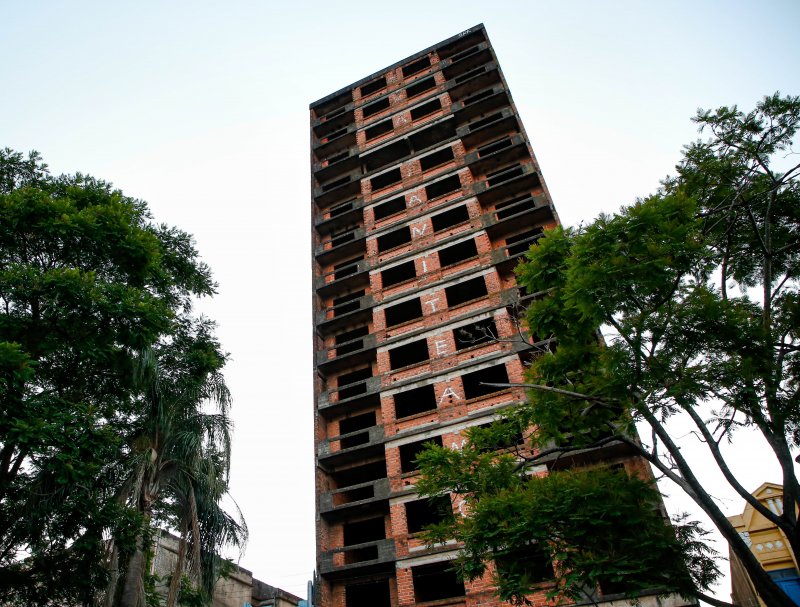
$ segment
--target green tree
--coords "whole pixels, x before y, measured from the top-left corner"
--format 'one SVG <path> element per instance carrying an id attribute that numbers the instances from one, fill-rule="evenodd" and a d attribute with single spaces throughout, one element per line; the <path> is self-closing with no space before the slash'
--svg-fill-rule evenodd
<path id="1" fill-rule="evenodd" d="M 129 473 L 129 437 L 144 413 L 134 377 L 136 354 L 167 341 L 190 315 L 192 299 L 215 292 L 208 267 L 199 260 L 190 236 L 176 228 L 153 223 L 145 203 L 128 197 L 108 184 L 84 175 L 52 177 L 36 152 L 26 157 L 7 149 L 0 151 L 0 442 L 0 602 L 27 604 L 90 604 L 109 579 L 103 556 L 108 537 L 115 537 L 117 546 L 133 546 L 146 518 L 118 496 Z"/>
<path id="2" fill-rule="evenodd" d="M 534 296 L 525 316 L 530 333 L 555 338 L 558 349 L 541 353 L 529 369 L 529 402 L 509 413 L 505 426 L 510 432 L 533 427 L 534 454 L 517 458 L 514 466 L 495 459 L 487 462 L 455 461 L 444 476 L 432 467 L 450 454 L 434 451 L 423 458 L 424 490 L 431 494 L 450 490 L 465 496 L 475 517 L 492 508 L 495 497 L 510 490 L 521 513 L 536 482 L 524 473 L 543 458 L 616 442 L 647 459 L 656 471 L 693 498 L 729 543 L 767 605 L 788 606 L 793 604 L 769 577 L 727 519 L 696 474 L 712 460 L 737 494 L 785 533 L 795 553 L 800 553 L 800 533 L 796 513 L 800 492 L 792 453 L 799 445 L 800 354 L 798 277 L 800 273 L 800 165 L 792 162 L 791 146 L 800 122 L 800 98 L 774 94 L 746 113 L 733 106 L 698 112 L 695 121 L 711 138 L 687 146 L 676 176 L 666 180 L 657 194 L 579 228 L 551 230 L 528 254 L 527 261 L 518 268 L 519 282 Z M 778 515 L 753 498 L 724 459 L 724 443 L 736 440 L 736 431 L 744 426 L 761 432 L 783 474 L 785 509 Z M 689 590 L 678 576 L 668 585 L 685 594 L 699 596 L 715 576 L 708 555 L 698 554 L 697 528 L 677 526 L 676 539 L 697 589 Z M 702 462 L 689 462 L 669 428 L 678 420 L 687 420 L 709 452 Z M 599 558 L 567 571 L 595 586 L 604 576 L 620 574 L 616 565 Z M 464 554 L 492 558 L 492 550 L 481 549 L 467 532 L 478 523 L 461 518 L 452 531 L 466 534 Z M 489 489 L 457 485 L 466 464 L 478 475 L 499 477 Z M 647 429 L 645 442 L 635 439 L 634 424 Z M 609 504 L 608 497 L 592 489 L 588 496 Z M 505 488 L 516 475 L 524 490 Z M 524 595 L 524 584 L 516 584 L 510 596 Z M 606 340 L 596 339 L 601 326 Z"/>
<path id="3" fill-rule="evenodd" d="M 182 324 L 169 339 L 147 352 L 142 361 L 143 413 L 135 423 L 129 441 L 132 446 L 126 466 L 130 474 L 123 488 L 123 499 L 149 523 L 137 539 L 134 549 L 127 552 L 121 581 L 113 578 L 106 597 L 106 604 L 133 607 L 144 604 L 146 563 L 153 536 L 159 526 L 178 529 L 180 534 L 178 559 L 166 601 L 167 607 L 174 607 L 185 566 L 188 560 L 191 581 L 206 600 L 210 600 L 222 561 L 217 554 L 227 545 L 243 546 L 247 533 L 241 517 L 232 517 L 219 506 L 227 493 L 230 456 L 230 421 L 228 414 L 230 395 L 221 372 L 226 359 L 213 335 L 213 324 L 202 319 L 196 322 Z M 111 549 L 112 571 L 118 568 L 121 551 Z"/>

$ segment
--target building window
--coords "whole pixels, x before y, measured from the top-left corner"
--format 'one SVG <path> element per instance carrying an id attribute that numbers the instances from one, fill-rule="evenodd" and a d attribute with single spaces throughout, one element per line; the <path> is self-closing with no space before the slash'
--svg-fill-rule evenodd
<path id="1" fill-rule="evenodd" d="M 417 388 L 404 390 L 395 394 L 393 398 L 394 402 L 396 419 L 400 419 L 426 412 L 436 410 L 437 406 L 434 387 L 431 383 Z"/>
<path id="2" fill-rule="evenodd" d="M 401 468 L 401 472 L 406 473 L 414 472 L 418 470 L 418 465 L 416 461 L 417 456 L 425 449 L 427 444 L 432 443 L 442 447 L 442 440 L 440 435 L 435 437 L 399 446 L 399 451 Z"/>
<path id="3" fill-rule="evenodd" d="M 378 237 L 377 242 L 378 252 L 384 252 L 410 242 L 411 240 L 411 229 L 407 226 L 403 227 Z"/>
<path id="4" fill-rule="evenodd" d="M 478 255 L 477 247 L 474 239 L 470 239 L 439 250 L 438 254 L 440 265 L 442 268 L 462 262 L 475 257 Z"/>
<path id="5" fill-rule="evenodd" d="M 390 306 L 384 309 L 387 328 L 395 326 L 421 318 L 423 316 L 421 302 L 419 298 L 413 299 Z"/>
<path id="6" fill-rule="evenodd" d="M 403 67 L 402 70 L 403 76 L 406 78 L 423 71 L 430 67 L 431 63 L 429 56 L 425 56 L 418 60 Z"/>
<path id="7" fill-rule="evenodd" d="M 504 364 L 497 365 L 462 375 L 462 381 L 465 397 L 468 400 L 491 394 L 500 391 L 506 390 L 508 388 L 489 386 L 484 384 L 509 384 L 509 379 L 506 368 Z"/>
<path id="8" fill-rule="evenodd" d="M 360 93 L 363 98 L 382 89 L 385 88 L 387 82 L 385 75 L 372 81 L 360 87 Z"/>
<path id="9" fill-rule="evenodd" d="M 426 565 L 421 565 L 411 568 L 415 599 L 419 602 L 431 601 L 461 596 L 465 596 L 465 589 L 463 583 L 458 580 L 455 570 L 449 562 L 440 562 Z"/>
<path id="10" fill-rule="evenodd" d="M 479 298 L 484 296 L 488 293 L 483 275 L 469 280 L 462 281 L 445 289 L 445 293 L 448 305 L 451 308 L 456 306 Z"/>
<path id="11" fill-rule="evenodd" d="M 412 121 L 419 119 L 432 114 L 442 109 L 441 100 L 437 98 L 429 102 L 423 104 L 411 110 L 410 114 L 411 114 Z"/>
<path id="12" fill-rule="evenodd" d="M 422 339 L 388 350 L 390 362 L 390 369 L 393 370 L 409 366 L 428 360 L 429 356 L 428 348 L 426 339 Z"/>

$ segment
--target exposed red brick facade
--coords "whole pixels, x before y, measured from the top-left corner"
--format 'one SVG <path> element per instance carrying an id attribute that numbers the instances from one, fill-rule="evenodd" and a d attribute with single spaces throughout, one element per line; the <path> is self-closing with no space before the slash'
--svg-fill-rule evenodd
<path id="1" fill-rule="evenodd" d="M 559 221 L 483 26 L 477 26 L 311 104 L 315 339 L 315 397 L 318 607 L 388 607 L 422 605 L 477 607 L 501 605 L 492 593 L 489 577 L 459 586 L 444 570 L 457 546 L 428 549 L 411 528 L 420 524 L 409 520 L 409 508 L 420 508 L 414 486 L 413 452 L 422 441 L 433 440 L 458 449 L 465 428 L 490 422 L 506 407 L 524 399 L 524 390 L 476 388 L 478 378 L 489 372 L 499 382 L 521 382 L 534 338 L 520 341 L 516 319 L 519 294 L 512 269 L 543 230 Z M 500 339 L 468 344 L 457 331 L 485 322 Z M 634 473 L 649 475 L 648 467 L 624 454 L 606 454 Z M 531 599 L 545 605 L 544 589 Z"/>

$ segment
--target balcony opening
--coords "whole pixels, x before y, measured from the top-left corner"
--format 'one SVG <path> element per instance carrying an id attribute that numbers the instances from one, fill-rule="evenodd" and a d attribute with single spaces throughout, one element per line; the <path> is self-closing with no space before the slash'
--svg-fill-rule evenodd
<path id="1" fill-rule="evenodd" d="M 347 133 L 347 127 L 340 129 L 328 134 L 328 135 L 323 138 L 324 141 L 327 142 L 331 141 Z"/>
<path id="2" fill-rule="evenodd" d="M 451 502 L 449 496 L 438 496 L 436 497 L 417 500 L 405 503 L 405 509 L 408 533 L 416 533 L 424 530 L 425 527 L 445 521 L 453 518 L 453 514 Z"/>
<path id="3" fill-rule="evenodd" d="M 451 60 L 451 64 L 457 62 L 478 52 L 480 49 L 479 45 L 476 45 L 452 56 Z"/>
<path id="4" fill-rule="evenodd" d="M 380 236 L 377 239 L 378 252 L 381 253 L 408 243 L 411 241 L 411 229 L 407 226 L 403 227 Z"/>
<path id="5" fill-rule="evenodd" d="M 399 446 L 401 470 L 404 473 L 414 472 L 418 470 L 418 466 L 416 459 L 419 453 L 425 449 L 427 444 L 432 443 L 442 447 L 442 441 L 441 436 L 438 436 Z"/>
<path id="6" fill-rule="evenodd" d="M 407 78 L 424 70 L 431 66 L 431 61 L 429 56 L 425 56 L 418 60 L 403 67 L 402 69 L 402 73 L 405 78 Z"/>
<path id="7" fill-rule="evenodd" d="M 448 147 L 420 158 L 420 165 L 423 172 L 446 163 L 454 159 L 452 147 L 448 146 Z"/>
<path id="8" fill-rule="evenodd" d="M 410 114 L 413 122 L 414 121 L 439 111 L 442 107 L 441 100 L 438 98 L 421 105 L 411 110 Z"/>
<path id="9" fill-rule="evenodd" d="M 527 200 L 531 200 L 531 206 L 533 206 L 530 193 L 527 193 L 520 196 L 515 197 L 509 200 L 504 201 L 495 205 L 496 218 L 500 219 L 504 219 L 521 211 L 516 205 L 520 202 Z"/>
<path id="10" fill-rule="evenodd" d="M 351 200 L 332 207 L 329 212 L 330 217 L 333 218 L 341 215 L 353 209 L 355 200 Z"/>
<path id="11" fill-rule="evenodd" d="M 351 177 L 349 175 L 332 182 L 327 183 L 322 185 L 322 191 L 326 192 L 343 185 L 348 183 L 351 181 Z"/>
<path id="12" fill-rule="evenodd" d="M 536 584 L 552 580 L 555 576 L 551 557 L 544 546 L 539 543 L 534 543 L 524 549 L 511 551 L 494 559 L 499 573 L 506 576 L 523 576 L 530 584 Z"/>
<path id="13" fill-rule="evenodd" d="M 350 546 L 368 542 L 381 540 L 386 538 L 385 531 L 385 524 L 383 516 L 376 518 L 343 524 L 343 546 Z"/>
<path id="14" fill-rule="evenodd" d="M 345 151 L 335 155 L 331 156 L 326 159 L 329 167 L 334 164 L 349 157 L 349 150 L 345 150 Z"/>
<path id="15" fill-rule="evenodd" d="M 334 279 L 339 279 L 354 274 L 358 271 L 358 262 L 363 260 L 364 256 L 363 255 L 356 257 L 340 263 L 333 266 L 334 274 Z"/>
<path id="16" fill-rule="evenodd" d="M 372 81 L 360 87 L 360 93 L 361 97 L 365 97 L 382 89 L 386 87 L 387 82 L 385 75 Z"/>
<path id="17" fill-rule="evenodd" d="M 414 588 L 415 601 L 420 602 L 431 601 L 462 596 L 465 596 L 464 584 L 459 580 L 450 562 L 446 561 L 412 567 L 412 577 Z"/>
<path id="18" fill-rule="evenodd" d="M 489 116 L 479 120 L 472 122 L 468 125 L 470 132 L 475 131 L 501 118 L 503 113 L 498 112 L 492 114 Z"/>
<path id="19" fill-rule="evenodd" d="M 358 300 L 365 295 L 365 290 L 362 289 L 334 299 L 332 300 L 333 308 L 333 316 L 335 317 L 360 309 L 360 303 Z"/>
<path id="20" fill-rule="evenodd" d="M 453 307 L 463 303 L 477 299 L 484 296 L 488 293 L 483 275 L 469 280 L 464 281 L 446 288 L 445 291 L 448 307 Z"/>
<path id="21" fill-rule="evenodd" d="M 512 145 L 512 141 L 511 137 L 507 137 L 478 148 L 477 150 L 479 157 L 483 157 L 506 148 L 510 147 Z"/>
<path id="22" fill-rule="evenodd" d="M 363 117 L 366 118 L 373 115 L 383 111 L 390 107 L 389 97 L 385 97 L 375 102 L 363 107 Z"/>
<path id="23" fill-rule="evenodd" d="M 405 390 L 394 395 L 395 415 L 397 419 L 401 419 L 422 413 L 435 410 L 437 407 L 437 403 L 433 384 L 429 384 L 417 388 Z"/>
<path id="24" fill-rule="evenodd" d="M 495 89 L 491 88 L 475 94 L 471 96 L 464 99 L 463 104 L 465 107 L 481 100 L 489 97 L 494 94 L 494 90 Z"/>
<path id="25" fill-rule="evenodd" d="M 365 325 L 339 334 L 335 335 L 336 356 L 339 356 L 362 349 L 364 345 L 363 339 L 359 339 L 369 334 L 369 327 Z"/>
<path id="26" fill-rule="evenodd" d="M 361 394 L 367 393 L 367 386 L 365 380 L 373 376 L 371 367 L 366 367 L 351 372 L 340 375 L 337 379 L 338 394 L 340 400 Z"/>
<path id="27" fill-rule="evenodd" d="M 421 318 L 423 315 L 420 298 L 413 299 L 390 306 L 384 309 L 387 328 L 395 326 Z"/>
<path id="28" fill-rule="evenodd" d="M 416 276 L 414 262 L 412 261 L 408 261 L 384 270 L 381 273 L 381 282 L 384 289 L 403 282 L 412 279 Z"/>
<path id="29" fill-rule="evenodd" d="M 375 206 L 373 210 L 375 221 L 378 221 L 401 212 L 406 209 L 405 197 L 401 196 Z"/>
<path id="30" fill-rule="evenodd" d="M 345 607 L 391 607 L 389 580 L 385 579 L 347 585 L 345 588 Z"/>
<path id="31" fill-rule="evenodd" d="M 416 364 L 428 360 L 429 356 L 428 348 L 426 339 L 422 339 L 388 350 L 390 362 L 390 369 L 393 370 Z"/>
<path id="32" fill-rule="evenodd" d="M 374 410 L 366 413 L 343 419 L 339 421 L 339 435 L 348 434 L 376 426 L 376 415 Z M 364 432 L 353 436 L 341 439 L 340 444 L 342 449 L 353 447 L 360 445 L 369 443 L 370 438 L 368 432 Z"/>
<path id="33" fill-rule="evenodd" d="M 456 83 L 461 83 L 474 77 L 485 72 L 486 71 L 484 66 L 479 66 L 481 67 L 476 68 L 461 75 L 456 77 L 455 80 Z"/>
<path id="34" fill-rule="evenodd" d="M 402 179 L 401 171 L 399 167 L 385 172 L 370 179 L 371 188 L 373 192 L 400 182 Z"/>
<path id="35" fill-rule="evenodd" d="M 357 228 L 348 227 L 345 230 L 331 235 L 331 246 L 336 247 L 347 242 L 355 240 L 356 236 L 356 232 Z"/>
<path id="36" fill-rule="evenodd" d="M 462 205 L 436 215 L 431 218 L 434 232 L 438 232 L 460 224 L 469 220 L 469 213 L 466 205 Z"/>
<path id="37" fill-rule="evenodd" d="M 433 77 L 429 77 L 419 81 L 416 83 L 406 88 L 407 98 L 411 98 L 421 94 L 436 87 L 435 79 Z"/>
<path id="38" fill-rule="evenodd" d="M 387 477 L 385 460 L 382 459 L 377 461 L 341 470 L 336 472 L 332 475 L 335 483 L 338 488 L 344 488 L 367 483 Z"/>
<path id="39" fill-rule="evenodd" d="M 505 364 L 500 364 L 462 375 L 462 381 L 465 397 L 468 400 L 491 394 L 500 391 L 506 390 L 508 388 L 487 386 L 482 384 L 490 383 L 509 384 L 509 378 Z"/>
<path id="40" fill-rule="evenodd" d="M 543 232 L 542 228 L 538 227 L 510 237 L 506 238 L 507 252 L 508 256 L 512 256 L 521 253 L 526 252 L 539 238 Z"/>
<path id="41" fill-rule="evenodd" d="M 369 141 L 378 137 L 393 130 L 393 124 L 391 119 L 389 119 L 378 123 L 364 130 L 365 134 L 366 141 Z"/>
<path id="42" fill-rule="evenodd" d="M 320 104 L 314 108 L 315 114 L 318 116 L 325 116 L 345 107 L 352 99 L 352 95 L 350 90 L 347 90 L 335 97 Z"/>
<path id="43" fill-rule="evenodd" d="M 461 181 L 458 177 L 458 175 L 452 175 L 449 177 L 436 181 L 425 187 L 425 194 L 428 198 L 429 201 L 451 192 L 455 192 L 461 189 Z"/>
<path id="44" fill-rule="evenodd" d="M 496 325 L 492 318 L 488 318 L 469 325 L 457 328 L 453 331 L 456 347 L 458 351 L 479 345 L 496 341 L 498 337 Z"/>
<path id="45" fill-rule="evenodd" d="M 490 173 L 486 175 L 486 181 L 488 186 L 494 186 L 509 180 L 515 177 L 520 176 L 525 172 L 520 164 L 511 167 L 507 167 L 497 171 Z"/>
<path id="46" fill-rule="evenodd" d="M 441 249 L 437 252 L 440 264 L 442 268 L 456 264 L 475 257 L 478 255 L 477 247 L 474 239 L 470 239 Z"/>

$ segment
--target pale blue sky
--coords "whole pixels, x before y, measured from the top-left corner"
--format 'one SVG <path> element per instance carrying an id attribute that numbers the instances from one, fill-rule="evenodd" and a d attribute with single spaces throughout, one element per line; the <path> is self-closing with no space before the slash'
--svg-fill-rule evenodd
<path id="1" fill-rule="evenodd" d="M 507 1 L 302 2 L 5 1 L 0 6 L 0 146 L 40 151 L 54 172 L 87 172 L 111 181 L 130 195 L 146 199 L 157 218 L 192 232 L 220 284 L 220 295 L 201 307 L 220 323 L 220 337 L 233 358 L 227 374 L 234 393 L 236 432 L 232 489 L 248 520 L 253 538 L 242 563 L 263 580 L 302 595 L 314 564 L 311 375 L 308 103 L 477 23 L 485 23 L 563 222 L 572 225 L 651 192 L 676 163 L 683 145 L 698 136 L 689 119 L 697 108 L 737 103 L 746 109 L 774 90 L 800 95 L 799 1 Z M 724 507 L 733 514 L 740 504 L 729 499 Z"/>

